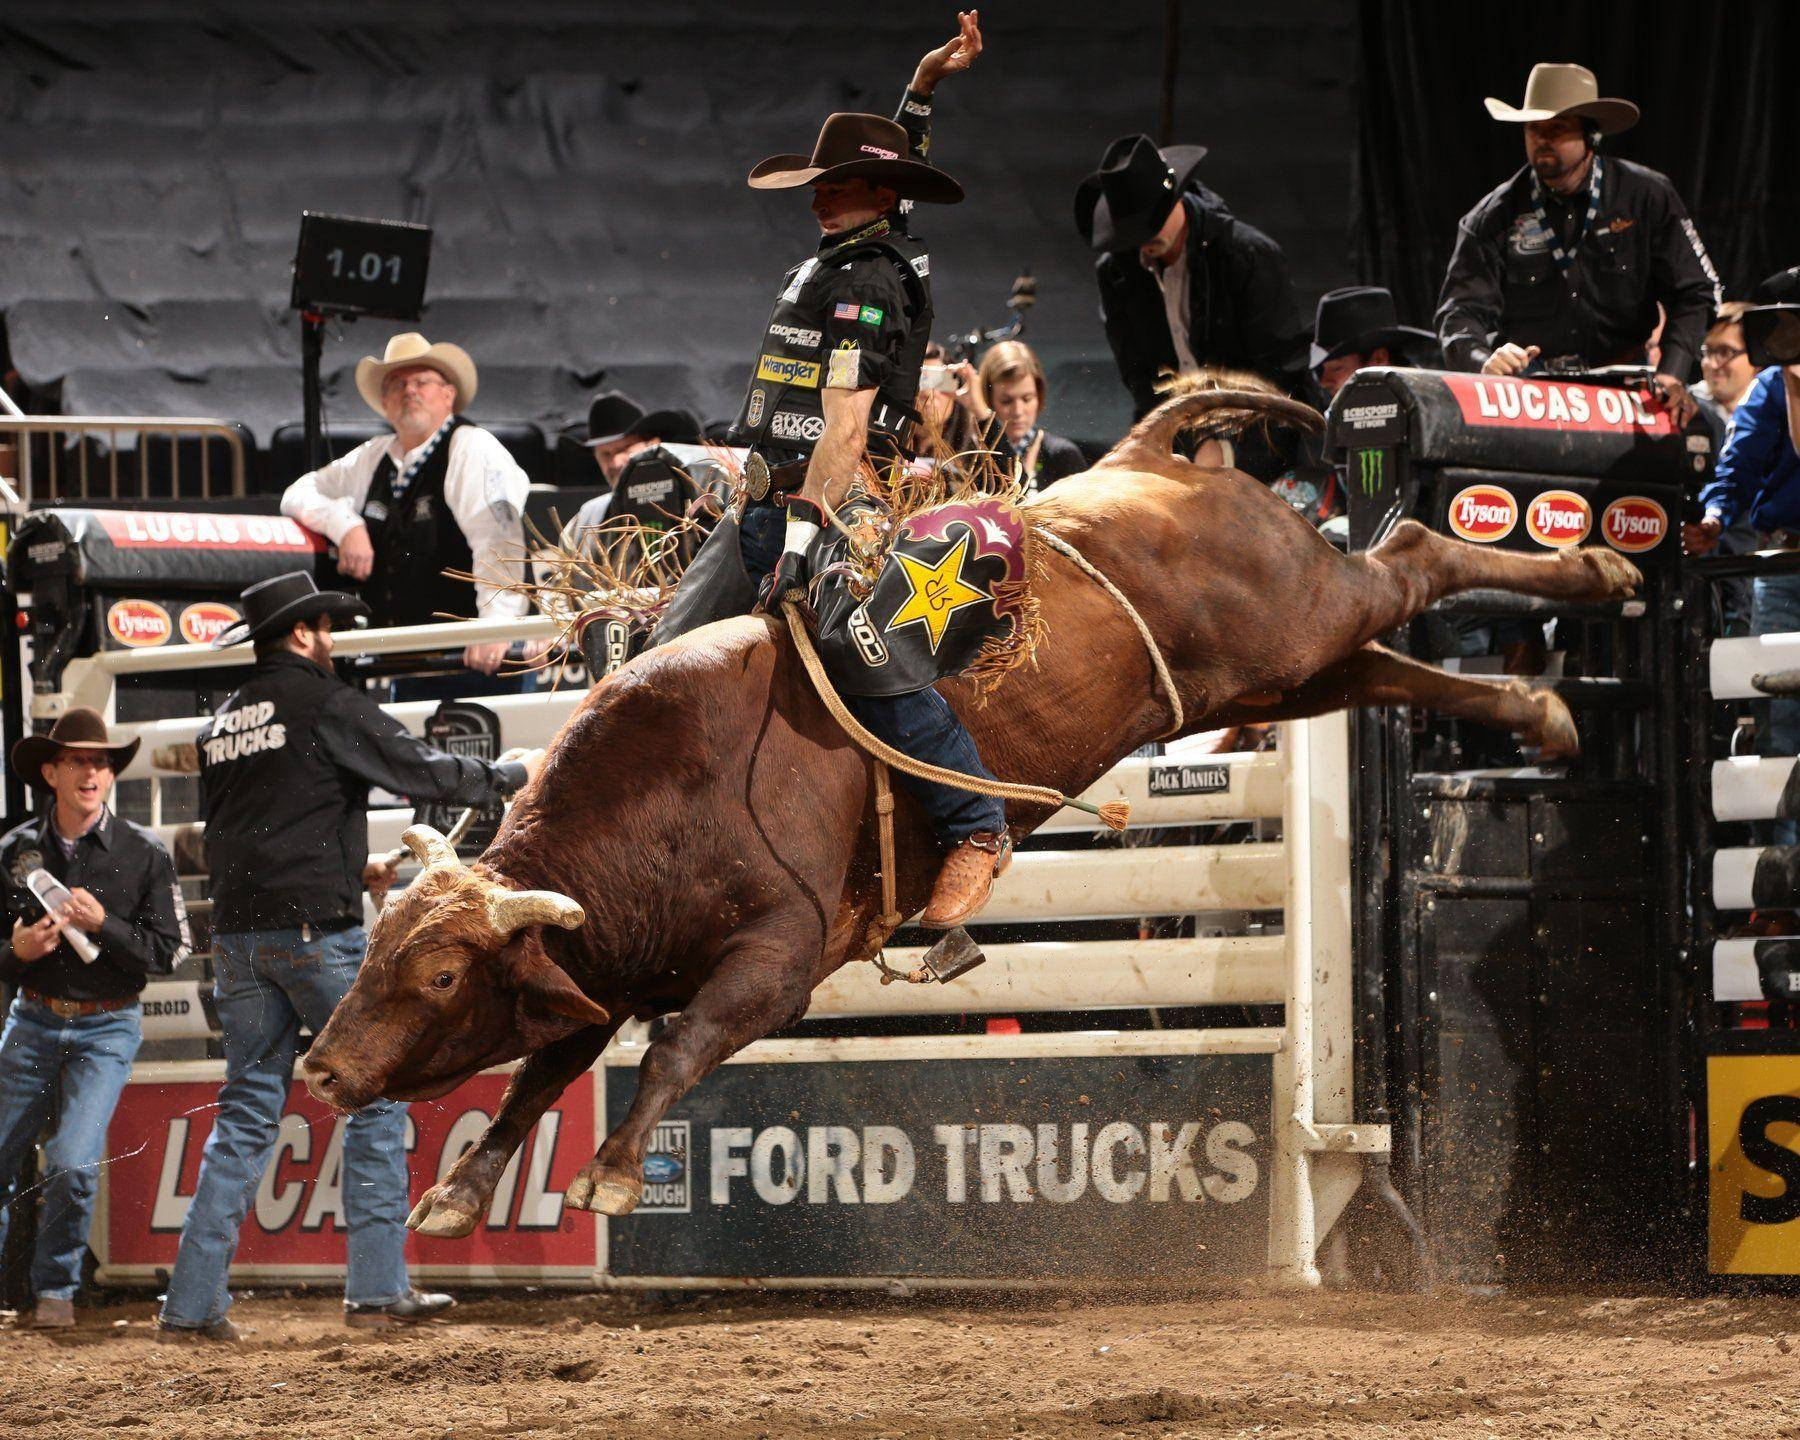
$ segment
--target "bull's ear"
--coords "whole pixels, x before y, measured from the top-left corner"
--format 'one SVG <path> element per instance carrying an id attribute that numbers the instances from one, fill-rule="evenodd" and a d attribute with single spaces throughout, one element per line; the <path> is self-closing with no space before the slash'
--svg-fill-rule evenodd
<path id="1" fill-rule="evenodd" d="M 584 993 L 568 974 L 549 957 L 542 944 L 538 928 L 533 926 L 519 932 L 503 951 L 509 987 L 541 1009 L 586 1024 L 604 1026 L 612 1023 L 609 1013 Z"/>

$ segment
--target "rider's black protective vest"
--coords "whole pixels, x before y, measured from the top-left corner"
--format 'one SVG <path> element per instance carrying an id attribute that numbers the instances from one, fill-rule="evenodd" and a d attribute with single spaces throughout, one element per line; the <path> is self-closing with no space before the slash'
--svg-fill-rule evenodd
<path id="1" fill-rule="evenodd" d="M 905 290 L 907 331 L 891 373 L 879 388 L 869 422 L 870 439 L 885 436 L 909 456 L 920 373 L 933 322 L 928 250 L 923 242 L 886 220 L 867 227 L 789 271 L 770 316 L 743 403 L 732 428 L 732 442 L 765 451 L 809 454 L 824 431 L 821 392 L 827 377 L 831 347 L 825 333 L 834 272 L 855 261 L 878 255 L 893 265 Z"/>
<path id="2" fill-rule="evenodd" d="M 363 505 L 362 520 L 368 529 L 375 556 L 371 574 L 359 589 L 377 626 L 432 624 L 446 616 L 474 617 L 478 611 L 474 583 L 449 578 L 445 572 L 472 573 L 473 559 L 470 545 L 444 494 L 455 430 L 469 422 L 455 415 L 451 428 L 397 501 L 392 488 L 398 472 L 391 455 L 383 455 Z"/>

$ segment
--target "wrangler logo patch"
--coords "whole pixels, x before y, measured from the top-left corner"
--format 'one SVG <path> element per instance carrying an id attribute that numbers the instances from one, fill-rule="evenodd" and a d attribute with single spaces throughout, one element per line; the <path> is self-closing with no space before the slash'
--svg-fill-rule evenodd
<path id="1" fill-rule="evenodd" d="M 816 388 L 819 384 L 820 366 L 815 363 L 784 357 L 765 354 L 760 357 L 756 375 L 758 379 L 806 388 Z"/>

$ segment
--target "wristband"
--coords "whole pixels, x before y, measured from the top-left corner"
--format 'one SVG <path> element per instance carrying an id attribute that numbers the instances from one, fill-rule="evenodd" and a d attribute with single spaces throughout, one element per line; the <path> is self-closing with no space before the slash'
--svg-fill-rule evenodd
<path id="1" fill-rule="evenodd" d="M 786 500 L 787 521 L 784 551 L 805 554 L 814 539 L 823 528 L 824 518 L 823 508 L 803 496 L 793 495 Z"/>

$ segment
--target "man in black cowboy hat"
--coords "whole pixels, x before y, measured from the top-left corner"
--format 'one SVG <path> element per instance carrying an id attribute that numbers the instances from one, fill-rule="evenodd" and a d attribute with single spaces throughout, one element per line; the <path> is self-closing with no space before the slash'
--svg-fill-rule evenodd
<path id="1" fill-rule="evenodd" d="M 668 408 L 647 411 L 624 393 L 610 390 L 596 397 L 590 408 L 584 445 L 590 449 L 606 483 L 615 487 L 630 460 L 641 451 L 659 443 L 700 444 L 702 439 L 699 417 L 684 409 Z"/>
<path id="2" fill-rule="evenodd" d="M 1694 368 L 1709 319 L 1721 297 L 1716 273 L 1680 198 L 1666 176 L 1641 165 L 1601 154 L 1602 137 L 1628 130 L 1639 118 L 1638 106 L 1624 99 L 1600 97 L 1594 74 L 1581 65 L 1540 63 L 1531 70 L 1521 107 L 1490 97 L 1484 103 L 1494 120 L 1522 125 L 1526 165 L 1463 216 L 1435 318 L 1446 361 L 1452 368 L 1511 376 L 1531 369 L 1588 369 L 1614 364 L 1643 364 L 1660 305 L 1666 316 L 1654 386 L 1680 424 L 1694 411 L 1684 383 Z"/>
<path id="3" fill-rule="evenodd" d="M 1163 372 L 1191 373 L 1204 366 L 1254 371 L 1302 400 L 1314 398 L 1305 362 L 1305 332 L 1282 250 L 1270 237 L 1235 217 L 1220 197 L 1194 178 L 1206 148 L 1184 145 L 1159 148 L 1142 133 L 1113 141 L 1098 168 L 1078 185 L 1075 200 L 1075 225 L 1094 251 L 1103 322 L 1122 378 L 1140 418 L 1158 403 L 1157 382 Z"/>
<path id="4" fill-rule="evenodd" d="M 827 522 L 823 507 L 842 504 L 867 455 L 879 463 L 910 456 L 917 419 L 916 397 L 932 320 L 929 252 L 909 230 L 907 202 L 957 203 L 964 195 L 957 181 L 927 162 L 932 92 L 942 77 L 968 68 L 982 49 L 977 12 L 960 14 L 958 36 L 922 57 L 895 121 L 864 114 L 834 114 L 826 120 L 811 155 L 782 154 L 763 161 L 750 172 L 749 185 L 763 190 L 809 186 L 821 236 L 817 253 L 787 273 L 764 332 L 732 439 L 750 448 L 743 513 L 723 518 L 690 569 L 651 643 L 755 606 L 779 615 L 782 600 L 806 594 L 812 546 Z M 1011 852 L 1000 801 L 909 777 L 901 778 L 929 816 L 948 854 L 921 922 L 936 929 L 954 927 L 982 906 Z M 933 765 L 987 776 L 972 738 L 946 701 L 930 689 L 895 696 L 845 698 L 865 726 L 889 743 Z"/>
<path id="5" fill-rule="evenodd" d="M 595 400 L 590 408 L 587 442 L 602 476 L 611 489 L 587 501 L 576 514 L 576 534 L 605 520 L 612 497 L 628 467 L 642 453 L 661 444 L 699 445 L 702 439 L 699 417 L 676 407 L 645 411 L 619 392 L 607 392 Z"/>
<path id="6" fill-rule="evenodd" d="M 236 1339 L 225 1281 L 241 1224 L 272 1152 L 302 1027 L 316 1035 L 353 980 L 364 953 L 363 888 L 384 889 L 392 875 L 368 864 L 366 810 L 371 785 L 422 800 L 481 805 L 498 802 L 528 782 L 542 754 L 499 765 L 431 748 L 330 670 L 334 630 L 367 619 L 367 606 L 348 594 L 318 590 L 306 572 L 294 572 L 253 585 L 240 597 L 245 618 L 214 640 L 221 647 L 249 641 L 255 646 L 256 666 L 197 737 L 216 960 L 215 989 L 226 1057 L 226 1077 L 159 1321 L 159 1340 Z M 346 1130 L 344 1199 L 348 1233 L 347 1324 L 365 1326 L 414 1319 L 450 1305 L 450 1297 L 413 1291 L 402 1254 L 408 1209 L 404 1106 L 383 1101 L 353 1115 Z"/>
<path id="7" fill-rule="evenodd" d="M 151 831 L 115 816 L 106 805 L 117 774 L 130 764 L 141 742 L 113 743 L 98 712 L 76 707 L 59 718 L 48 735 L 22 738 L 10 755 L 14 772 L 48 798 L 39 815 L 0 837 L 0 868 L 6 880 L 12 933 L 0 951 L 0 981 L 18 987 L 0 1039 L 0 1196 L 9 1191 L 56 1104 L 56 1131 L 44 1147 L 44 1200 L 31 1276 L 38 1303 L 32 1323 L 45 1327 L 71 1327 L 107 1129 L 141 1040 L 140 994 L 150 973 L 169 973 L 189 948 L 186 915 L 172 857 Z M 45 872 L 60 884 L 62 897 L 53 917 L 26 883 L 35 872 Z M 0 1244 L 7 1218 L 0 1213 Z"/>
<path id="8" fill-rule="evenodd" d="M 1326 292 L 1317 304 L 1309 364 L 1326 400 L 1334 397 L 1357 371 L 1368 366 L 1397 365 L 1429 368 L 1438 361 L 1436 338 L 1431 332 L 1399 324 L 1393 295 L 1380 286 L 1352 286 Z"/>

